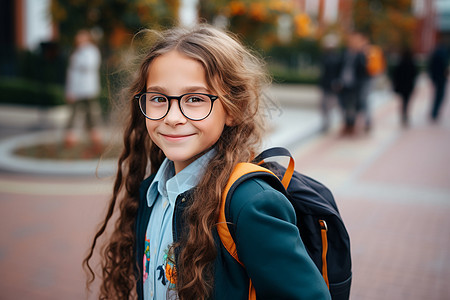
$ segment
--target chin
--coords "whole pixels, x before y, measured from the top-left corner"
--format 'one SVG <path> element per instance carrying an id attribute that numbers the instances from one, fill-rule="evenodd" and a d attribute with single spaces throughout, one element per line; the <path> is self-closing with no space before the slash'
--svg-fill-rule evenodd
<path id="1" fill-rule="evenodd" d="M 193 156 L 187 156 L 186 153 L 170 153 L 170 152 L 166 154 L 166 157 L 170 160 L 174 162 L 182 162 L 189 161 L 191 160 Z"/>

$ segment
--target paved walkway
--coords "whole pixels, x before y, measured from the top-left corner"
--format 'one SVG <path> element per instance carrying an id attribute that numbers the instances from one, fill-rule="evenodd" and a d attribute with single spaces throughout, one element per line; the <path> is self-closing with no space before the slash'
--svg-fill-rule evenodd
<path id="1" fill-rule="evenodd" d="M 412 104 L 413 111 L 411 128 L 403 130 L 399 125 L 396 101 L 388 100 L 378 107 L 374 115 L 375 123 L 374 129 L 369 135 L 359 134 L 349 138 L 340 136 L 337 128 L 326 135 L 311 137 L 298 146 L 293 145 L 289 147 L 296 157 L 297 169 L 325 183 L 333 191 L 350 234 L 352 244 L 354 276 L 351 299 L 447 299 L 450 294 L 450 221 L 447 217 L 450 212 L 450 110 L 450 98 L 446 101 L 442 122 L 433 125 L 428 122 L 426 113 L 429 107 L 430 91 L 427 81 L 421 81 Z M 111 187 L 111 178 L 96 179 L 92 177 L 37 175 L 18 173 L 0 173 L 0 280 L 0 299 L 81 299 L 85 297 L 84 278 L 80 265 L 95 228 L 103 215 Z M 292 113 L 292 107 L 280 106 L 280 112 L 290 123 L 290 127 L 295 128 L 301 118 L 289 117 Z M 317 122 L 317 117 L 311 117 L 310 122 Z"/>
<path id="2" fill-rule="evenodd" d="M 430 108 L 431 91 L 427 81 L 421 80 L 413 100 L 411 127 L 403 130 L 399 125 L 398 103 L 394 101 L 386 103 L 375 113 L 375 128 L 369 135 L 361 134 L 350 137 L 343 137 L 336 131 L 326 136 L 317 137 L 295 151 L 297 169 L 327 184 L 334 193 L 351 238 L 353 263 L 353 274 L 352 299 L 418 299 L 449 299 L 450 293 L 450 169 L 450 94 L 446 99 L 441 122 L 432 125 L 428 120 L 428 112 Z"/>

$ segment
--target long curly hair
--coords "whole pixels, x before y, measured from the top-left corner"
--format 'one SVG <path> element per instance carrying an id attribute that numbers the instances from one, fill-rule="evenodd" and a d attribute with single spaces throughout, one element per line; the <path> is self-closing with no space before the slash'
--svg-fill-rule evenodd
<path id="1" fill-rule="evenodd" d="M 135 220 L 138 208 L 139 186 L 146 176 L 157 171 L 166 156 L 150 139 L 145 126 L 145 119 L 132 95 L 145 91 L 149 67 L 155 58 L 171 51 L 175 50 L 201 63 L 205 71 L 208 88 L 218 96 L 226 111 L 233 119 L 233 126 L 225 126 L 220 138 L 215 145 L 215 156 L 211 159 L 204 175 L 200 180 L 185 214 L 187 222 L 187 236 L 177 245 L 179 254 L 177 269 L 177 292 L 180 299 L 206 299 L 212 295 L 214 283 L 212 266 L 216 255 L 216 248 L 213 236 L 213 232 L 217 222 L 222 192 L 233 169 L 238 162 L 251 161 L 260 147 L 264 121 L 259 107 L 263 88 L 270 82 L 261 59 L 243 46 L 234 35 L 204 24 L 191 28 L 174 28 L 158 33 L 147 51 L 136 77 L 127 92 L 127 100 L 130 111 L 123 137 L 123 150 L 118 161 L 118 169 L 109 206 L 104 220 L 95 236 L 89 252 L 83 263 L 89 275 L 88 286 L 95 280 L 95 273 L 90 265 L 96 247 L 101 236 L 106 235 L 108 224 L 118 207 L 118 216 L 113 230 L 101 251 L 101 258 L 102 281 L 100 291 L 100 299 L 127 299 L 135 297 L 136 274 L 135 273 L 136 259 L 134 251 L 136 242 L 135 231 Z"/>

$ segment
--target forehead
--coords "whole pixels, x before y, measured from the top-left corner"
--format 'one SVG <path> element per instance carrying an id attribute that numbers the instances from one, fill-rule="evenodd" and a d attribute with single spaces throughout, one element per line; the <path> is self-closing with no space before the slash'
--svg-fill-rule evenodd
<path id="1" fill-rule="evenodd" d="M 157 86 L 172 92 L 179 91 L 187 87 L 194 86 L 204 87 L 206 90 L 207 86 L 205 71 L 202 64 L 196 60 L 186 55 L 175 50 L 168 52 L 157 57 L 150 63 L 147 76 L 147 89 L 153 86 Z"/>

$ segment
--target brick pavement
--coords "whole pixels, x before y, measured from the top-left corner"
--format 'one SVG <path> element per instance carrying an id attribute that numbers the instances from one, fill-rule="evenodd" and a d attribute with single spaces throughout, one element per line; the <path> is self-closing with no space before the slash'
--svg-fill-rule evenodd
<path id="1" fill-rule="evenodd" d="M 431 95 L 430 86 L 426 80 L 421 80 L 413 98 L 411 127 L 406 129 L 400 127 L 397 101 L 391 100 L 376 112 L 374 130 L 368 135 L 361 133 L 352 137 L 342 136 L 337 130 L 325 136 L 318 137 L 295 151 L 298 170 L 320 180 L 332 189 L 350 235 L 352 245 L 353 271 L 352 299 L 450 299 L 450 230 L 450 119 L 450 98 L 448 94 L 441 121 L 437 124 L 430 124 L 428 117 Z"/>
<path id="2" fill-rule="evenodd" d="M 8 174 L 0 174 L 0 235 L 0 299 L 85 299 L 84 277 L 81 267 L 81 263 L 94 232 L 93 231 L 101 218 L 110 189 L 110 180 L 93 178 L 83 179 L 75 177 L 58 178 Z"/>

